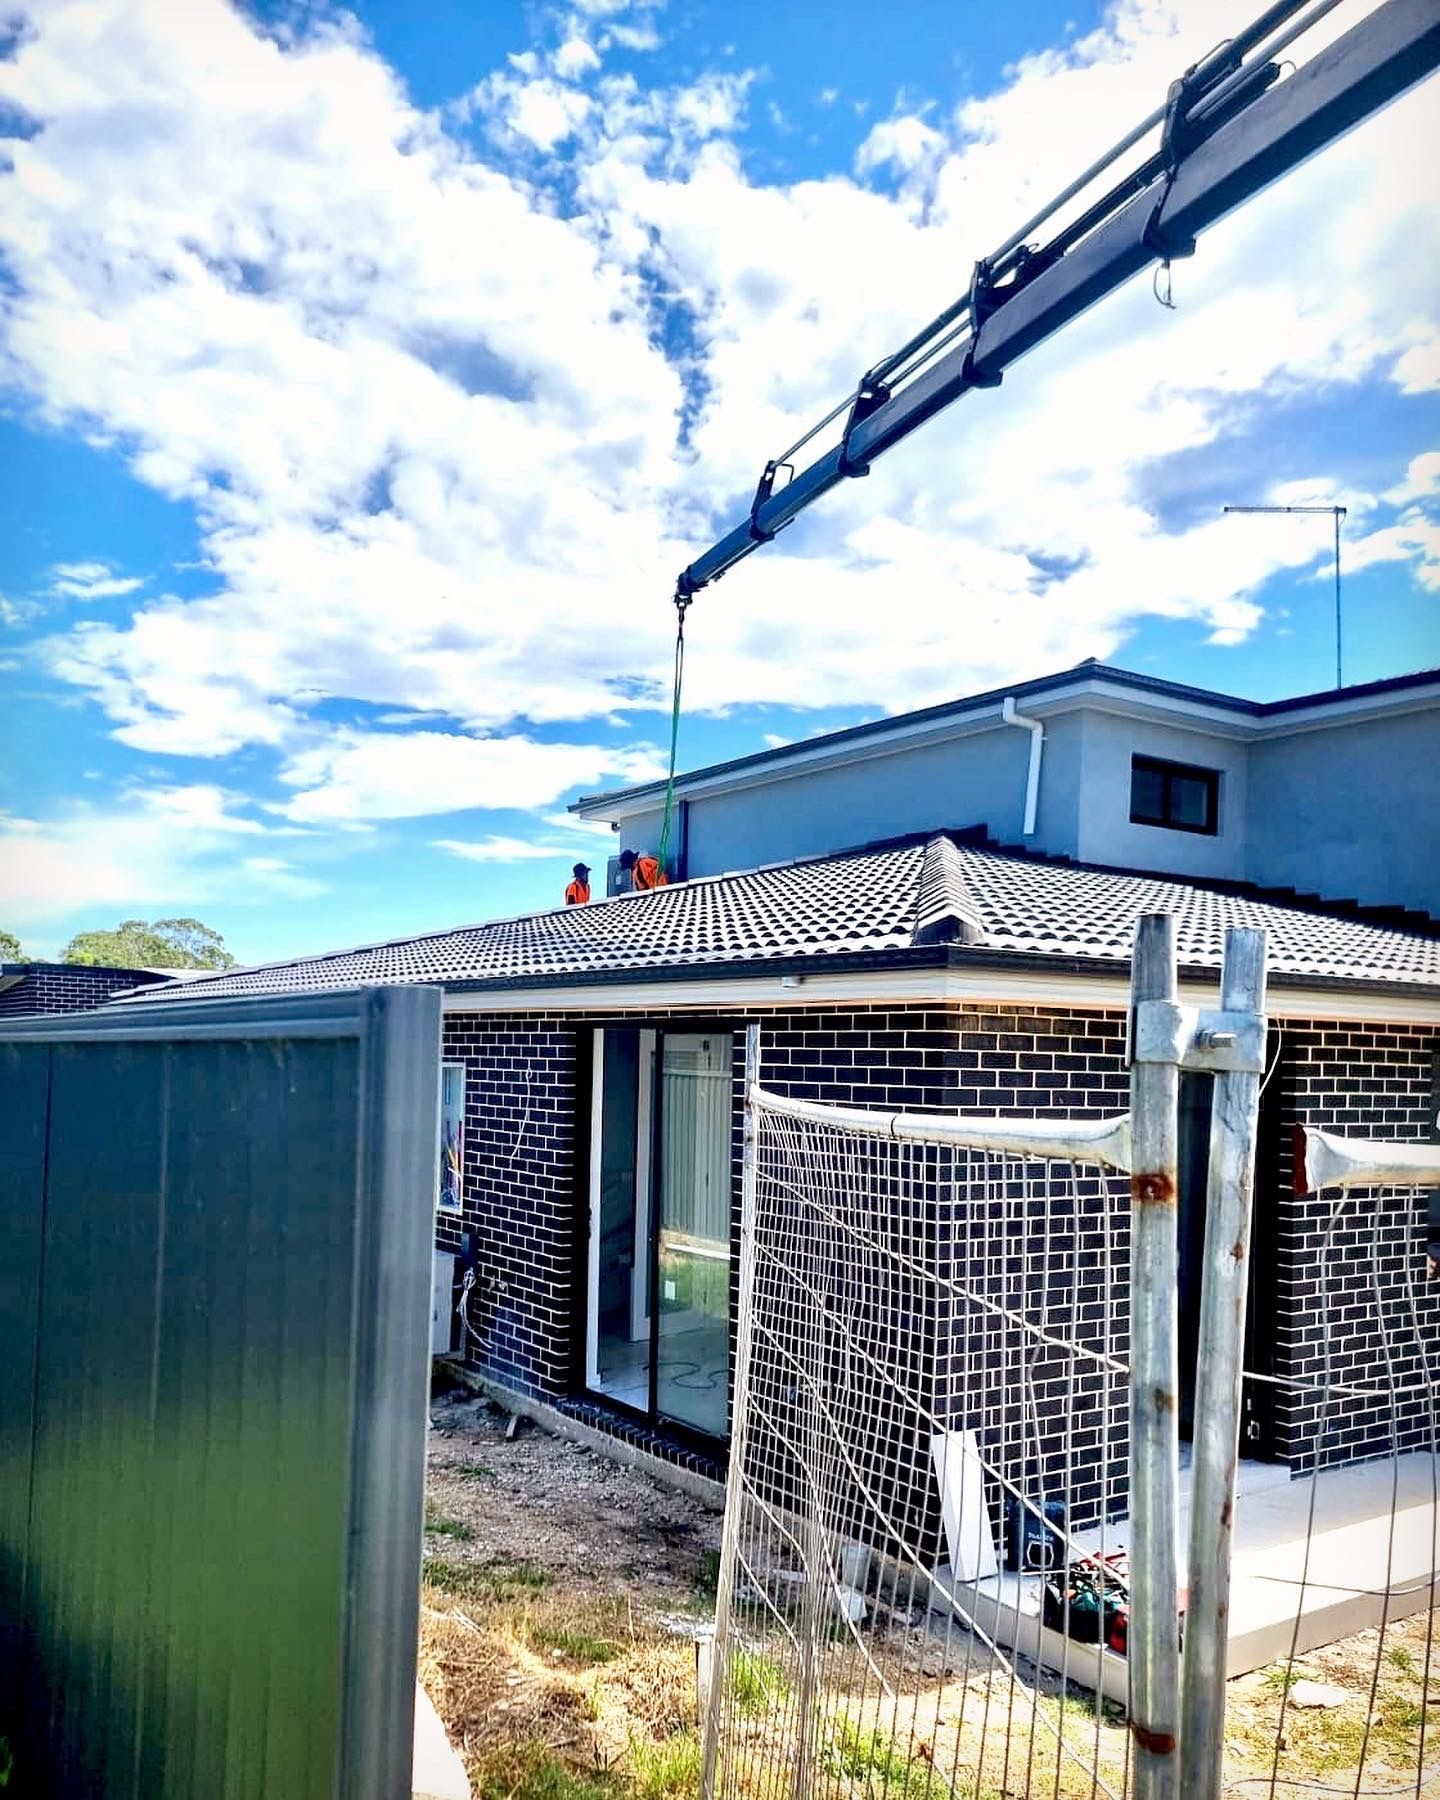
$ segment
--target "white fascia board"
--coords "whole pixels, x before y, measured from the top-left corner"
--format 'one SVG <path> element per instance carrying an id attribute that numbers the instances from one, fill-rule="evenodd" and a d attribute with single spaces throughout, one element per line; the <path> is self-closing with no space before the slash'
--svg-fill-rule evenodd
<path id="1" fill-rule="evenodd" d="M 1301 735 L 1347 725 L 1359 725 L 1376 719 L 1397 717 L 1416 712 L 1433 712 L 1440 720 L 1440 678 L 1432 684 L 1394 693 L 1330 700 L 1300 711 L 1280 714 L 1258 722 L 1257 737 L 1266 739 Z"/>
<path id="2" fill-rule="evenodd" d="M 534 1012 L 604 1014 L 685 1011 L 708 1015 L 752 1008 L 770 1009 L 820 1006 L 913 1004 L 936 1005 L 993 1004 L 1124 1011 L 1129 1007 L 1129 975 L 1075 975 L 1023 970 L 950 970 L 934 968 L 788 976 L 777 973 L 703 980 L 656 980 L 612 985 L 446 992 L 442 1009 L 447 1013 Z M 1440 989 L 1432 996 L 1335 989 L 1305 989 L 1271 986 L 1266 1009 L 1268 1017 L 1440 1026 Z M 1186 981 L 1181 983 L 1181 999 L 1196 1003 L 1213 1003 L 1219 980 L 1218 970 L 1212 982 Z"/>
<path id="3" fill-rule="evenodd" d="M 1151 695 L 1108 682 L 1102 677 L 1095 677 L 1055 695 L 1027 705 L 1027 710 L 1046 718 L 1076 712 L 1094 712 L 1226 738 L 1245 739 L 1254 735 L 1259 721 L 1234 707 L 1183 698 Z"/>
<path id="4" fill-rule="evenodd" d="M 1187 698 L 1145 694 L 1095 677 L 1048 697 L 1041 697 L 1026 708 L 1038 715 L 1052 716 L 1079 711 L 1095 711 L 1242 741 L 1266 740 L 1440 708 L 1440 679 L 1419 688 L 1371 695 L 1323 697 L 1303 708 L 1261 717 L 1236 708 Z"/>

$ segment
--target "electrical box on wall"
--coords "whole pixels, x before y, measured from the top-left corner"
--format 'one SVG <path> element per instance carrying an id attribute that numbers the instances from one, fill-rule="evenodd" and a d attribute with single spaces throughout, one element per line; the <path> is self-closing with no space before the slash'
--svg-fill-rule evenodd
<path id="1" fill-rule="evenodd" d="M 433 1257 L 431 1330 L 431 1355 L 446 1355 L 451 1351 L 454 1313 L 454 1291 L 456 1275 L 456 1258 L 453 1254 L 436 1251 Z"/>

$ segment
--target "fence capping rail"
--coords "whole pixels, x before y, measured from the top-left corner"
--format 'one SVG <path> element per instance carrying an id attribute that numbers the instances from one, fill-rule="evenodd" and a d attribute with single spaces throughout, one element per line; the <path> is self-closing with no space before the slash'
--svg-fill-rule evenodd
<path id="1" fill-rule="evenodd" d="M 1314 1127 L 1294 1126 L 1294 1190 L 1296 1194 L 1316 1193 L 1331 1188 L 1440 1185 L 1440 1142 L 1399 1143 L 1330 1134 Z"/>
<path id="2" fill-rule="evenodd" d="M 770 1113 L 822 1124 L 834 1130 L 903 1141 L 946 1145 L 1056 1161 L 1068 1158 L 1128 1173 L 1131 1166 L 1129 1113 L 1088 1120 L 1040 1120 L 1001 1115 L 943 1113 L 925 1114 L 849 1108 L 790 1098 L 752 1083 L 746 1098 Z"/>

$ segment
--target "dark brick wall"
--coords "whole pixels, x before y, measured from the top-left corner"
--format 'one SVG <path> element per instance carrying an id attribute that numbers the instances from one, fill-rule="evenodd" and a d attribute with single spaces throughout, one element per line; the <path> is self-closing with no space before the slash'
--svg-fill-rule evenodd
<path id="1" fill-rule="evenodd" d="M 439 1217 L 437 1245 L 458 1252 L 467 1241 L 477 1261 L 469 1358 L 523 1391 L 566 1404 L 580 1389 L 584 1326 L 584 1207 L 588 1156 L 590 1035 L 597 1026 L 645 1024 L 700 1028 L 691 1013 L 648 1016 L 448 1014 L 444 1056 L 467 1065 L 463 1214 Z M 1006 1011 L 916 1008 L 737 1013 L 705 1022 L 742 1033 L 752 1018 L 761 1024 L 762 1079 L 778 1092 L 838 1104 L 916 1110 L 990 1109 L 1034 1116 L 1092 1116 L 1123 1109 L 1128 1091 L 1123 1059 L 1123 1021 L 1114 1016 L 1025 1008 Z M 1103 1333 L 1101 1250 L 1111 1243 L 1113 1306 L 1124 1316 L 1123 1211 L 1119 1242 L 1104 1224 L 1111 1186 L 1092 1180 L 1076 1185 L 1067 1174 L 1038 1185 L 1021 1252 L 1029 1266 L 1048 1265 L 1044 1299 L 1052 1320 L 1070 1306 L 1097 1346 Z M 1066 1359 L 1040 1358 L 1033 1373 L 1043 1443 L 1011 1455 L 1016 1468 L 1036 1448 L 1042 1474 L 1054 1474 L 1062 1438 L 1097 1453 L 1096 1475 L 1084 1485 L 1087 1508 L 1097 1504 L 1102 1487 L 1117 1493 L 1124 1453 L 1123 1404 L 1116 1408 L 1113 1381 L 1082 1381 Z M 968 1411 L 961 1384 L 974 1359 L 966 1335 L 948 1305 L 910 1379 L 936 1422 L 974 1426 L 1019 1446 L 1024 1425 L 1017 1399 L 1004 1413 Z M 737 1055 L 734 1100 L 734 1216 L 737 1241 L 743 1068 Z M 943 1178 L 936 1187 L 953 1222 L 971 1203 Z M 1102 1407 L 1108 1397 L 1110 1469 L 1098 1470 Z M 1108 1346 L 1123 1355 L 1123 1333 Z"/>
<path id="2" fill-rule="evenodd" d="M 1440 1285 L 1422 1279 L 1427 1199 L 1417 1190 L 1354 1190 L 1338 1208 L 1336 1195 L 1294 1195 L 1290 1144 L 1279 1144 L 1271 1194 L 1258 1197 L 1273 1206 L 1276 1247 L 1276 1375 L 1323 1384 L 1328 1350 L 1330 1379 L 1336 1384 L 1412 1390 L 1393 1403 L 1385 1393 L 1333 1397 L 1326 1405 L 1319 1390 L 1276 1395 L 1276 1449 L 1297 1469 L 1348 1461 L 1387 1452 L 1395 1441 L 1405 1450 L 1432 1446 L 1434 1425 L 1422 1383 L 1440 1345 Z M 1430 1133 L 1434 1059 L 1440 1039 L 1433 1028 L 1284 1020 L 1276 1069 L 1282 1117 L 1347 1135 L 1422 1142 Z"/>
<path id="3" fill-rule="evenodd" d="M 477 1283 L 470 1302 L 470 1318 L 482 1336 L 465 1347 L 469 1359 L 528 1394 L 555 1399 L 571 1390 L 571 1360 L 584 1327 L 584 1292 L 576 1285 L 583 1170 L 576 1155 L 588 1132 L 589 1095 L 580 1091 L 581 1037 L 573 1020 L 532 1015 L 451 1015 L 445 1021 L 443 1057 L 466 1065 L 463 1204 L 460 1218 L 445 1212 L 437 1216 L 437 1248 L 459 1252 L 466 1232 L 473 1245 Z"/>
<path id="4" fill-rule="evenodd" d="M 90 1009 L 103 1005 L 115 995 L 156 983 L 164 978 L 142 971 L 64 964 L 27 964 L 17 984 L 0 992 L 0 1017 L 50 1015 Z"/>
<path id="5" fill-rule="evenodd" d="M 1122 1015 L 1048 1008 L 808 1008 L 698 1019 L 693 1015 L 448 1015 L 445 1057 L 467 1063 L 464 1206 L 461 1218 L 441 1216 L 436 1243 L 459 1251 L 462 1229 L 475 1249 L 478 1278 L 470 1359 L 524 1391 L 591 1414 L 581 1398 L 590 1033 L 596 1026 L 673 1025 L 679 1029 L 762 1027 L 762 1076 L 768 1086 L 797 1097 L 858 1106 L 1000 1112 L 1033 1117 L 1092 1117 L 1123 1110 L 1129 1100 Z M 1326 1313 L 1319 1294 L 1326 1205 L 1292 1194 L 1284 1129 L 1256 1194 L 1267 1254 L 1275 1374 L 1319 1380 L 1328 1332 L 1337 1380 L 1383 1382 L 1388 1340 L 1398 1381 L 1415 1380 L 1422 1369 L 1413 1334 L 1403 1343 L 1423 1236 L 1423 1200 L 1384 1210 L 1377 1273 L 1370 1275 L 1368 1204 L 1332 1243 L 1325 1277 L 1341 1302 Z M 935 1216 L 917 1221 L 941 1269 L 998 1299 L 1021 1268 L 1049 1331 L 1075 1324 L 1089 1348 L 1126 1355 L 1128 1209 L 1118 1184 L 1059 1169 L 1011 1213 L 1004 1268 L 979 1269 L 980 1243 L 995 1233 L 968 1193 L 940 1181 Z M 1025 1461 L 1006 1470 L 1027 1485 L 1055 1486 L 1067 1443 L 1079 1461 L 1076 1520 L 1124 1508 L 1124 1397 L 1118 1380 L 1056 1351 L 1041 1351 L 1031 1367 L 1039 1443 L 1025 1437 L 1028 1396 L 1015 1391 L 998 1411 L 984 1388 L 977 1417 L 973 1373 L 1014 1352 L 1019 1340 L 955 1306 L 940 1322 L 930 1393 L 935 1418 L 1025 1447 Z M 1355 1133 L 1414 1138 L 1425 1134 L 1434 1031 L 1285 1021 L 1267 1109 L 1282 1127 L 1297 1119 Z M 1388 1406 L 1354 1399 L 1328 1416 L 1325 1461 L 1350 1460 L 1388 1447 L 1395 1424 L 1406 1446 L 1428 1442 L 1428 1410 L 1413 1396 L 1392 1420 Z M 1273 1448 L 1302 1468 L 1313 1451 L 1318 1406 L 1280 1395 Z M 1440 1292 L 1417 1295 L 1421 1332 L 1435 1350 Z M 742 1066 L 737 1054 L 735 1090 L 735 1216 L 738 1227 Z M 954 1260 L 947 1272 L 939 1245 L 948 1241 Z"/>

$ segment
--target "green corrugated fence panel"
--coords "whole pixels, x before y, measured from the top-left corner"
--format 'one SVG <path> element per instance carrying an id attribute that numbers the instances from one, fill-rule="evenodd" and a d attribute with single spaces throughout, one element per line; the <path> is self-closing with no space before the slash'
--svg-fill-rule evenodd
<path id="1" fill-rule="evenodd" d="M 7 1025 L 0 1037 L 0 1732 L 14 1745 L 20 1793 L 133 1800 L 334 1800 L 408 1793 L 419 1569 L 440 1028 L 439 992 L 416 988 L 264 1002 L 161 1002 Z"/>

